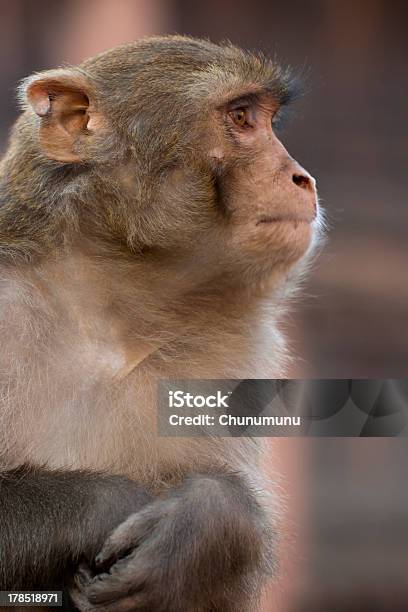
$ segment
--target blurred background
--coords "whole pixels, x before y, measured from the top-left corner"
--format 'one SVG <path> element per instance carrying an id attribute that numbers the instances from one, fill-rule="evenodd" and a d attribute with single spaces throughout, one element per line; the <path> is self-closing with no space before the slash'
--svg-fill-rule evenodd
<path id="1" fill-rule="evenodd" d="M 280 136 L 290 152 L 317 178 L 322 203 L 326 210 L 330 229 L 327 243 L 287 326 L 293 349 L 300 357 L 292 372 L 293 377 L 342 378 L 405 377 L 408 373 L 408 209 L 406 180 L 408 160 L 407 39 L 408 3 L 397 0 L 251 0 L 86 0 L 0 0 L 0 150 L 5 150 L 8 131 L 17 111 L 15 88 L 18 80 L 34 71 L 74 62 L 113 46 L 148 34 L 183 33 L 219 40 L 228 39 L 247 48 L 258 49 L 277 56 L 306 77 L 308 94 L 296 104 L 293 119 Z M 287 535 L 282 546 L 282 575 L 265 596 L 263 612 L 408 611 L 408 489 L 405 484 L 408 447 L 404 440 L 372 439 L 279 440 L 273 441 L 268 469 L 278 472 L 288 508 Z"/>

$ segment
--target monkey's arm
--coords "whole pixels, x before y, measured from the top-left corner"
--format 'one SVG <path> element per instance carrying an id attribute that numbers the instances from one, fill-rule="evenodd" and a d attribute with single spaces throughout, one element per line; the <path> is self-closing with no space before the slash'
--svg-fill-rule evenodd
<path id="1" fill-rule="evenodd" d="M 163 612 L 187 610 L 221 612 L 243 611 L 248 594 L 257 590 L 253 581 L 259 586 L 259 579 L 267 571 L 265 542 L 269 541 L 269 525 L 256 496 L 240 474 L 226 472 L 222 473 L 190 475 L 181 485 L 131 516 L 110 535 L 96 559 L 97 574 L 84 566 L 76 577 L 76 589 L 71 593 L 78 609 L 88 612 L 124 612 L 130 610 L 152 610 Z"/>
<path id="2" fill-rule="evenodd" d="M 92 559 L 109 533 L 132 513 L 138 510 L 150 501 L 150 496 L 133 482 L 123 477 L 76 471 L 54 471 L 23 466 L 16 469 L 0 473 L 0 590 L 36 588 L 47 588 L 51 586 L 63 586 L 64 578 L 71 573 L 80 559 Z"/>

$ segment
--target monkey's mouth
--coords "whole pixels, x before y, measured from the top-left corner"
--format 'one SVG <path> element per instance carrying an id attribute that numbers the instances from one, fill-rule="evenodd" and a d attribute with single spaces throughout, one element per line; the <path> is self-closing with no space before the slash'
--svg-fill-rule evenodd
<path id="1" fill-rule="evenodd" d="M 299 224 L 304 223 L 310 224 L 314 219 L 309 217 L 295 216 L 286 216 L 288 215 L 274 216 L 263 215 L 256 221 L 256 226 L 263 224 L 273 224 L 285 222 L 293 223 L 296 228 Z"/>

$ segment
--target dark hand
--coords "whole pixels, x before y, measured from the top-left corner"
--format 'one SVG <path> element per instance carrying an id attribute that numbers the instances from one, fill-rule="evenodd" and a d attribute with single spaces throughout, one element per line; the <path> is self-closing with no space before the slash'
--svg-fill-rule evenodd
<path id="1" fill-rule="evenodd" d="M 83 565 L 75 579 L 75 586 L 71 593 L 72 599 L 82 612 L 125 612 L 135 610 L 148 610 L 158 612 L 162 610 L 186 610 L 179 601 L 185 590 L 183 582 L 186 578 L 184 563 L 177 555 L 183 533 L 178 533 L 175 523 L 178 501 L 173 499 L 167 499 L 150 505 L 143 510 L 132 515 L 109 536 L 96 559 L 96 575 Z"/>
<path id="2" fill-rule="evenodd" d="M 95 571 L 84 568 L 77 574 L 71 596 L 81 612 L 228 612 L 246 609 L 244 600 L 251 589 L 250 580 L 261 569 L 263 562 L 264 517 L 256 500 L 239 475 L 226 473 L 222 475 L 197 475 L 188 477 L 180 487 L 149 504 L 118 526 L 107 539 L 95 561 Z"/>

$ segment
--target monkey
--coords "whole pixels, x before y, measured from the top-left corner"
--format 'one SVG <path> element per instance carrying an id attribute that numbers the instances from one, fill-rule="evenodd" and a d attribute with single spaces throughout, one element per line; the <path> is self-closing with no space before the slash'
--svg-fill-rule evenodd
<path id="1" fill-rule="evenodd" d="M 273 491 L 269 495 L 260 469 L 262 447 L 256 438 L 158 437 L 156 430 L 156 390 L 159 379 L 283 378 L 291 358 L 280 325 L 295 286 L 315 251 L 321 226 L 315 181 L 288 153 L 276 135 L 275 125 L 298 89 L 290 71 L 260 53 L 245 51 L 233 45 L 177 35 L 142 39 L 102 53 L 80 64 L 37 73 L 22 82 L 19 93 L 22 109 L 0 167 L 0 387 L 0 589 L 64 589 L 65 609 L 87 612 L 231 612 L 256 610 L 265 580 L 276 571 L 276 545 L 279 535 L 279 498 Z"/>

